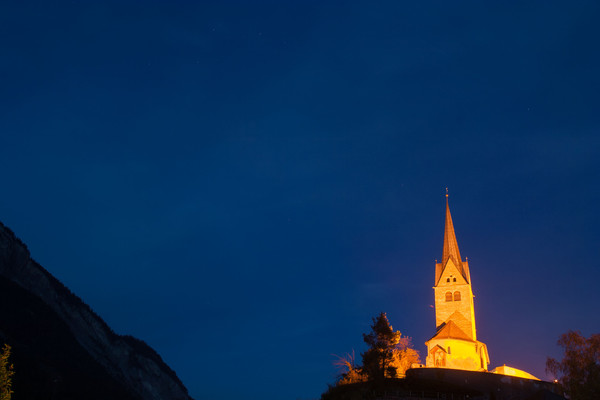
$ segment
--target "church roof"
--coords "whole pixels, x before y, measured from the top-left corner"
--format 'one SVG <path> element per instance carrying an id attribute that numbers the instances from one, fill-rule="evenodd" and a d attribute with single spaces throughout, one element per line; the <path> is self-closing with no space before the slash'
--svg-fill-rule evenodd
<path id="1" fill-rule="evenodd" d="M 457 267 L 467 282 L 470 282 L 468 267 L 467 262 L 463 263 L 460 254 L 452 220 L 448 200 L 448 194 L 446 194 L 446 211 L 445 226 L 442 261 L 439 268 L 436 268 L 436 285 L 443 271 L 446 266 L 448 259 L 452 259 L 453 262 Z"/>
<path id="2" fill-rule="evenodd" d="M 461 330 L 455 322 L 450 318 L 448 321 L 442 324 L 434 336 L 428 340 L 439 339 L 444 339 L 448 338 L 465 340 L 472 341 L 472 339 L 465 332 Z"/>

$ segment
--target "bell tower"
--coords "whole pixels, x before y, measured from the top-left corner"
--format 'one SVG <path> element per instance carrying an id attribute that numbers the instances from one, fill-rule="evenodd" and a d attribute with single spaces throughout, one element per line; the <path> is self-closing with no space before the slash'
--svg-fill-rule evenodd
<path id="1" fill-rule="evenodd" d="M 441 367 L 479 371 L 486 371 L 489 363 L 489 357 L 485 343 L 477 341 L 475 319 L 473 295 L 468 261 L 461 258 L 450 211 L 447 191 L 446 193 L 446 207 L 443 252 L 441 262 L 435 265 L 434 293 L 435 299 L 436 333 L 426 344 L 428 348 L 428 354 L 426 360 L 427 367 Z"/>
<path id="2" fill-rule="evenodd" d="M 448 197 L 446 192 L 446 204 L 445 227 L 442 259 L 440 263 L 436 263 L 436 273 L 434 286 L 436 321 L 436 329 L 456 313 L 460 314 L 460 318 L 453 318 L 459 326 L 472 340 L 476 340 L 474 306 L 468 262 L 461 258 L 449 206 Z"/>

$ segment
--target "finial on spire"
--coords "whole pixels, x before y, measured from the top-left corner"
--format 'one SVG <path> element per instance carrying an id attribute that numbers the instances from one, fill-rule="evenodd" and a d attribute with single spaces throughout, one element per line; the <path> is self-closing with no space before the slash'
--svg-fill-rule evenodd
<path id="1" fill-rule="evenodd" d="M 448 198 L 449 194 L 448 196 L 448 187 L 446 187 L 446 196 L 445 194 L 446 198 Z"/>

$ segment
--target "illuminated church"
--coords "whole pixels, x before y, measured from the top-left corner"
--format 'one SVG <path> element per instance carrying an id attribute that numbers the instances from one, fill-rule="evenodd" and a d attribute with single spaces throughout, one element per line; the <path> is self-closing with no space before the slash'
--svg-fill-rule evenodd
<path id="1" fill-rule="evenodd" d="M 425 343 L 427 347 L 426 367 L 435 368 L 447 368 L 472 371 L 487 371 L 490 360 L 486 344 L 477 340 L 473 295 L 468 261 L 461 259 L 448 202 L 448 194 L 446 194 L 446 205 L 445 228 L 442 259 L 440 263 L 436 263 L 435 270 L 434 292 L 435 298 L 436 334 Z M 530 379 L 540 380 L 534 376 L 524 371 L 504 365 L 493 369 L 493 373 Z"/>
<path id="2" fill-rule="evenodd" d="M 436 263 L 434 287 L 435 296 L 436 334 L 426 342 L 427 348 L 426 367 L 442 367 L 475 371 L 487 371 L 490 362 L 487 347 L 484 343 L 477 340 L 476 331 L 473 295 L 468 262 L 461 259 L 453 224 L 448 203 L 448 194 L 446 194 L 446 208 L 445 229 L 442 259 L 440 263 Z"/>

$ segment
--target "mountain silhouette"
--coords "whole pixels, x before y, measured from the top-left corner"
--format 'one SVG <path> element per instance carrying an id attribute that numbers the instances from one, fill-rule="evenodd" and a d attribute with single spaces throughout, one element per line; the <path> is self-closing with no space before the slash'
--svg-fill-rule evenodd
<path id="1" fill-rule="evenodd" d="M 40 265 L 32 259 L 26 245 L 8 228 L 0 222 L 0 345 L 7 342 L 12 348 L 10 361 L 14 364 L 13 399 L 68 399 L 179 400 L 191 400 L 185 387 L 174 372 L 162 359 L 159 354 L 144 342 L 131 336 L 117 334 L 86 304 Z"/>

